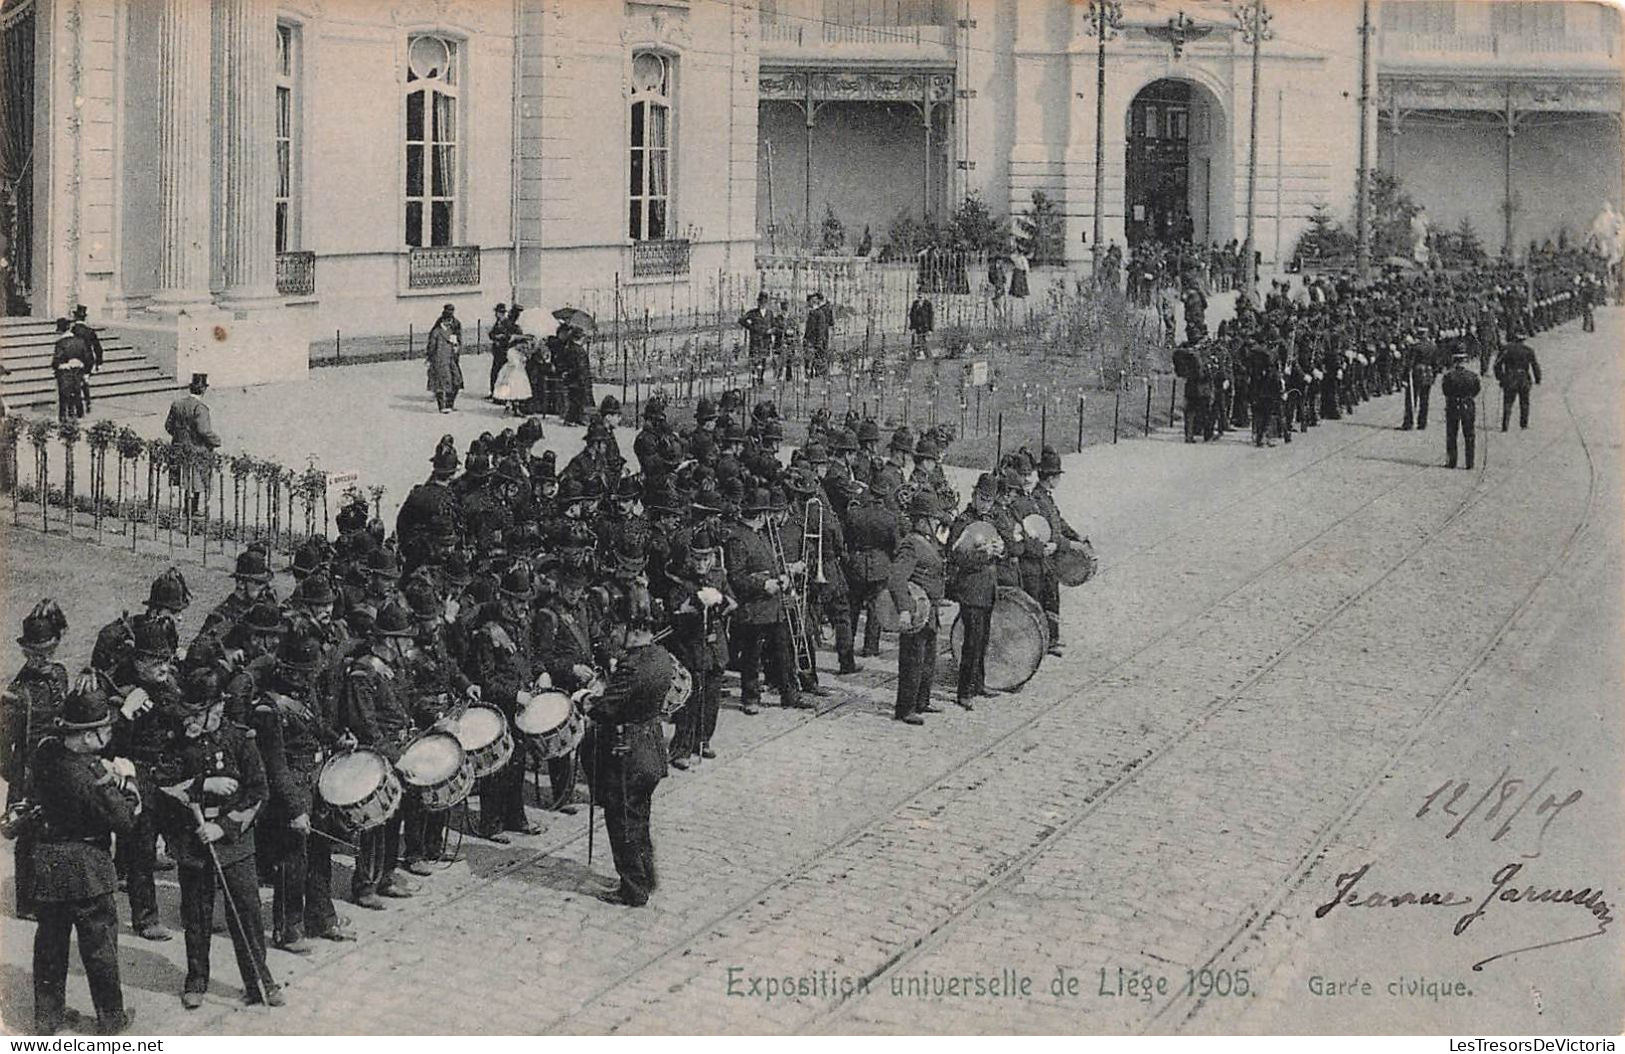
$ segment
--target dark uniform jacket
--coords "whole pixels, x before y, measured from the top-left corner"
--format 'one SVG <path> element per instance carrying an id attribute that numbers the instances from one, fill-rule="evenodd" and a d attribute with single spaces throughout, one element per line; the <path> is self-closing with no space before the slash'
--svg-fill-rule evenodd
<path id="1" fill-rule="evenodd" d="M 500 707 L 511 714 L 517 704 L 517 693 L 530 687 L 535 677 L 535 649 L 532 624 L 503 609 L 501 603 L 493 602 L 482 607 L 473 620 L 475 626 L 469 637 L 468 665 L 464 671 L 469 681 L 480 686 L 484 700 Z"/>
<path id="2" fill-rule="evenodd" d="M 1521 391 L 1529 389 L 1532 378 L 1535 383 L 1541 382 L 1541 370 L 1534 352 L 1528 345 L 1520 341 L 1515 341 L 1504 347 L 1494 366 L 1494 373 L 1502 388 L 1508 391 Z"/>
<path id="3" fill-rule="evenodd" d="M 588 714 L 592 721 L 581 749 L 589 780 L 597 796 L 610 800 L 627 790 L 649 790 L 667 774 L 667 756 L 661 724 L 662 705 L 673 681 L 674 659 L 662 648 L 653 645 L 629 649 L 610 678 L 604 694 Z"/>
<path id="4" fill-rule="evenodd" d="M 283 692 L 285 685 L 277 684 L 260 696 L 250 716 L 268 784 L 269 811 L 283 823 L 297 816 L 312 814 L 317 776 L 336 739 L 318 695 L 314 692 Z"/>
<path id="5" fill-rule="evenodd" d="M 255 853 L 253 826 L 269 795 L 264 768 L 252 732 L 223 719 L 217 728 L 193 738 L 177 730 L 154 778 L 161 787 L 186 783 L 184 802 L 165 792 L 158 793 L 157 813 L 167 843 L 180 866 L 211 867 L 209 849 L 196 834 L 197 823 L 189 804 L 199 805 L 205 820 L 219 824 L 225 835 L 212 845 L 222 867 L 246 859 Z M 236 780 L 237 790 L 225 796 L 204 790 L 204 779 L 219 776 Z"/>
<path id="6" fill-rule="evenodd" d="M 99 756 L 71 753 L 60 739 L 53 737 L 42 740 L 30 766 L 30 799 L 40 805 L 43 811 L 33 855 L 36 899 L 43 902 L 64 902 L 88 899 L 115 892 L 118 880 L 108 845 L 111 833 L 127 834 L 134 827 L 138 803 L 118 789 Z"/>
<path id="7" fill-rule="evenodd" d="M 1445 374 L 1441 382 L 1441 391 L 1447 401 L 1447 406 L 1453 407 L 1465 403 L 1470 406 L 1481 390 L 1478 375 L 1463 365 L 1458 365 Z"/>
<path id="8" fill-rule="evenodd" d="M 988 609 L 993 606 L 998 582 L 995 558 L 973 548 L 962 551 L 955 548 L 960 538 L 971 525 L 984 519 L 972 507 L 961 511 L 951 526 L 948 547 L 949 594 L 963 607 Z"/>
<path id="9" fill-rule="evenodd" d="M 409 540 L 428 533 L 438 523 L 450 524 L 454 529 L 461 527 L 461 512 L 457 497 L 448 484 L 432 479 L 415 485 L 405 499 L 397 516 L 396 533 L 404 548 Z"/>
<path id="10" fill-rule="evenodd" d="M 800 501 L 790 515 L 784 528 L 784 540 L 787 560 L 792 562 L 805 559 L 808 565 L 808 582 L 827 596 L 845 595 L 848 591 L 844 567 L 847 551 L 844 529 L 838 516 L 830 509 L 828 502 L 816 496 Z M 803 554 L 803 546 L 808 524 L 808 499 L 820 503 L 813 509 L 822 508 L 821 543 L 820 549 L 825 585 L 817 586 L 816 581 L 819 572 L 820 552 Z M 818 527 L 818 512 L 812 513 L 814 528 Z"/>
<path id="11" fill-rule="evenodd" d="M 729 657 L 724 611 L 726 603 L 705 609 L 698 599 L 699 588 L 706 587 L 717 589 L 726 599 L 732 596 L 726 577 L 716 568 L 700 580 L 683 574 L 667 575 L 668 588 L 665 597 L 672 633 L 666 644 L 674 656 L 688 669 L 698 672 L 719 672 L 725 668 Z"/>
<path id="12" fill-rule="evenodd" d="M 732 590 L 741 606 L 735 617 L 740 623 L 750 625 L 775 625 L 784 616 L 781 594 L 768 594 L 764 582 L 779 573 L 771 547 L 762 533 L 746 528 L 732 532 L 726 543 L 725 561 Z"/>
<path id="13" fill-rule="evenodd" d="M 913 603 L 907 587 L 910 581 L 920 586 L 932 600 L 929 625 L 933 630 L 938 624 L 938 607 L 944 598 L 946 583 L 946 569 L 941 548 L 935 539 L 911 532 L 899 547 L 888 585 L 898 612 L 913 610 Z M 926 628 L 915 624 L 914 631 Z"/>
<path id="14" fill-rule="evenodd" d="M 404 686 L 398 673 L 387 663 L 369 650 L 357 654 L 350 660 L 334 723 L 337 730 L 351 732 L 359 745 L 376 750 L 392 762 L 398 759 L 413 731 L 413 721 L 402 694 Z"/>
<path id="15" fill-rule="evenodd" d="M 49 734 L 69 691 L 69 681 L 66 668 L 60 664 L 52 663 L 38 670 L 25 666 L 0 696 L 0 778 L 5 781 L 14 798 L 23 788 L 30 755 L 35 746 Z"/>
<path id="16" fill-rule="evenodd" d="M 574 671 L 576 665 L 593 667 L 603 655 L 603 649 L 595 645 L 597 622 L 584 597 L 572 604 L 561 596 L 536 612 L 533 631 L 536 663 L 547 672 L 554 685 L 567 691 L 586 686 Z"/>
<path id="17" fill-rule="evenodd" d="M 899 547 L 898 521 L 895 513 L 871 496 L 866 496 L 850 506 L 848 510 L 846 537 L 848 556 L 847 572 L 851 583 L 869 583 L 885 581 L 890 577 L 892 560 Z"/>

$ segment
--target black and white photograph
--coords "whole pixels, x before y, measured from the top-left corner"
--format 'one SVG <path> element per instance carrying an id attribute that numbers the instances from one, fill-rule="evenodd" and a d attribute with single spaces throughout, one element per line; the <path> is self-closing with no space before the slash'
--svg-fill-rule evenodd
<path id="1" fill-rule="evenodd" d="M 1374 1037 L 1434 1049 L 1472 1037 L 1595 1037 L 1611 1051 L 1625 1014 L 1625 44 L 1616 0 L 0 0 L 0 1033 L 226 1043 L 237 1037 L 380 1037 L 805 1036 Z"/>

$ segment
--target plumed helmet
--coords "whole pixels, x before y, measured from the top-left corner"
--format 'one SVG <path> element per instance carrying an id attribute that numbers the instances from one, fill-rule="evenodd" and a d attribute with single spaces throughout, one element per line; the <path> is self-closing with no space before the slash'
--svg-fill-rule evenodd
<path id="1" fill-rule="evenodd" d="M 416 634 L 407 611 L 399 602 L 392 600 L 379 609 L 372 630 L 375 635 L 381 637 L 409 637 Z"/>
<path id="2" fill-rule="evenodd" d="M 906 425 L 895 430 L 889 445 L 891 451 L 906 453 L 912 453 L 916 445 L 913 433 Z"/>
<path id="3" fill-rule="evenodd" d="M 237 557 L 231 578 L 259 583 L 269 583 L 273 577 L 269 568 L 265 552 L 257 547 L 249 547 Z"/>
<path id="4" fill-rule="evenodd" d="M 1058 453 L 1053 447 L 1045 446 L 1042 450 L 1039 461 L 1038 470 L 1041 476 L 1059 475 L 1063 473 L 1061 459 Z"/>
<path id="5" fill-rule="evenodd" d="M 253 605 L 242 620 L 242 625 L 252 633 L 272 633 L 281 631 L 283 627 L 281 614 L 276 605 L 266 602 L 260 602 Z"/>
<path id="6" fill-rule="evenodd" d="M 176 612 L 183 611 L 190 604 L 191 596 L 184 577 L 178 569 L 172 567 L 157 577 L 151 585 L 146 606 Z"/>
<path id="7" fill-rule="evenodd" d="M 55 721 L 56 728 L 64 732 L 79 732 L 90 731 L 110 726 L 115 718 L 115 712 L 104 690 L 95 677 L 86 676 L 80 678 L 65 700 L 62 708 Z"/>
<path id="8" fill-rule="evenodd" d="M 865 419 L 859 425 L 856 437 L 858 443 L 873 442 L 878 442 L 880 437 L 879 425 L 872 419 Z"/>
<path id="9" fill-rule="evenodd" d="M 509 597 L 525 600 L 531 599 L 535 593 L 530 574 L 527 568 L 522 565 L 517 565 L 508 571 L 501 579 L 500 588 L 501 593 Z"/>
<path id="10" fill-rule="evenodd" d="M 66 617 L 54 600 L 47 598 L 41 600 L 23 620 L 22 635 L 16 639 L 23 647 L 43 648 L 57 645 L 67 627 Z"/>
<path id="11" fill-rule="evenodd" d="M 386 548 L 380 548 L 372 552 L 367 559 L 367 570 L 370 575 L 381 577 L 394 577 L 399 575 L 399 563 L 393 550 Z"/>
<path id="12" fill-rule="evenodd" d="M 306 607 L 314 607 L 334 604 L 337 599 L 330 579 L 324 574 L 312 574 L 304 579 L 295 590 L 293 600 Z"/>
<path id="13" fill-rule="evenodd" d="M 178 647 L 177 635 L 173 623 L 161 618 L 143 617 L 136 620 L 134 626 L 134 651 L 142 657 L 170 659 L 174 656 Z"/>
<path id="14" fill-rule="evenodd" d="M 301 671 L 314 671 L 320 663 L 321 651 L 319 643 L 312 637 L 303 633 L 290 633 L 284 637 L 279 646 L 276 657 L 279 666 L 289 669 Z"/>

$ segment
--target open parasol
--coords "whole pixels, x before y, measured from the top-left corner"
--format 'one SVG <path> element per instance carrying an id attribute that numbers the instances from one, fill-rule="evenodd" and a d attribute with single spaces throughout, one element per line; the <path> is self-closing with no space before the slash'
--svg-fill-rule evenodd
<path id="1" fill-rule="evenodd" d="M 588 333 L 596 332 L 596 321 L 592 315 L 578 308 L 566 307 L 552 311 L 552 317 L 559 321 Z"/>

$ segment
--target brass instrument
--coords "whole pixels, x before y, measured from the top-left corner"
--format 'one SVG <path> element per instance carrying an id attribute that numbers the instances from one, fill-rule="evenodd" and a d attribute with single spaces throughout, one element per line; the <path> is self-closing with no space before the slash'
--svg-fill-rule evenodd
<path id="1" fill-rule="evenodd" d="M 814 657 L 813 644 L 808 632 L 805 604 L 805 587 L 797 585 L 796 576 L 790 572 L 778 523 L 770 513 L 764 525 L 764 531 L 773 553 L 784 595 L 783 600 L 785 630 L 790 638 L 797 675 L 811 675 L 814 671 Z M 805 570 L 800 575 L 805 578 Z"/>
<path id="2" fill-rule="evenodd" d="M 824 504 L 816 498 L 809 498 L 804 505 L 804 526 L 801 552 L 805 561 L 809 552 L 816 552 L 816 571 L 811 580 L 814 584 L 824 585 L 828 583 L 825 574 L 823 548 L 824 526 Z M 803 575 L 805 585 L 805 571 Z"/>

